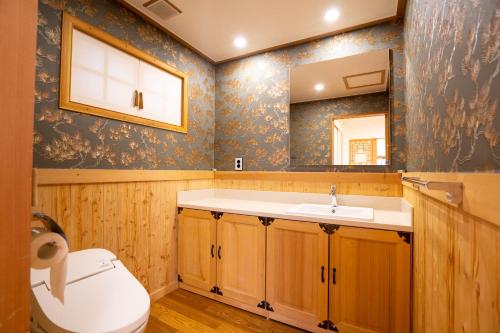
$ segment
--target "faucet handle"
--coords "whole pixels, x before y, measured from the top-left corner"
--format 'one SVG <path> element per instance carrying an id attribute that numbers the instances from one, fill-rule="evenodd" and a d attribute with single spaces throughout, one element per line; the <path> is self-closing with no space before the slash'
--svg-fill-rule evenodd
<path id="1" fill-rule="evenodd" d="M 334 183 L 332 186 L 331 184 L 330 191 L 330 195 L 336 195 L 336 186 Z"/>

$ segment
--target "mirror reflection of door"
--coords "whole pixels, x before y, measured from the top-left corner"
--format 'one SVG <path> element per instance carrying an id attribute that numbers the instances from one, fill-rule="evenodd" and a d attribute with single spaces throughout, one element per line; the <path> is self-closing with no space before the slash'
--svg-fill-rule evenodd
<path id="1" fill-rule="evenodd" d="M 386 143 L 386 138 L 388 134 L 388 118 L 386 113 L 381 114 L 369 114 L 331 118 L 332 136 L 332 148 L 333 164 L 338 165 L 387 165 L 388 147 Z"/>
<path id="2" fill-rule="evenodd" d="M 350 158 L 349 165 L 371 165 L 376 164 L 376 139 L 351 139 L 349 142 Z"/>

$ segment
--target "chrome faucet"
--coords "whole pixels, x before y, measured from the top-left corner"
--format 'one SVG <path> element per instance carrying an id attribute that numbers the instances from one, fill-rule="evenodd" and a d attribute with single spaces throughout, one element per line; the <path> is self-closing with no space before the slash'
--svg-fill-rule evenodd
<path id="1" fill-rule="evenodd" d="M 331 201 L 332 214 L 333 213 L 335 213 L 336 209 L 337 206 L 338 208 L 337 195 L 336 197 L 337 192 L 336 185 L 331 185 L 329 196 L 330 194 L 332 198 Z"/>

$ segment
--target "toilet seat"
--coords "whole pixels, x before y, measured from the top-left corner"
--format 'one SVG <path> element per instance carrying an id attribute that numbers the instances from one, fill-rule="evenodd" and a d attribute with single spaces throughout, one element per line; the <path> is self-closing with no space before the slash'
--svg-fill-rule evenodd
<path id="1" fill-rule="evenodd" d="M 140 283 L 111 252 L 103 249 L 89 249 L 68 254 L 68 270 L 64 305 L 52 296 L 50 291 L 49 270 L 31 270 L 32 301 L 32 316 L 35 324 L 47 332 L 121 333 L 141 332 L 145 328 L 149 315 L 150 298 L 147 292 Z"/>

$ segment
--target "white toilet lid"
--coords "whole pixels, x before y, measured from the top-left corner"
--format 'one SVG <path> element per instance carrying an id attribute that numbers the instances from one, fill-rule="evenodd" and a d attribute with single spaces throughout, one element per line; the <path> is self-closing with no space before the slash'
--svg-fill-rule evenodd
<path id="1" fill-rule="evenodd" d="M 127 270 L 119 260 L 111 260 L 115 257 L 111 252 L 101 249 L 94 249 L 70 253 L 68 260 L 68 283 L 65 290 L 65 303 L 63 304 L 51 295 L 47 275 L 40 270 L 32 270 L 32 290 L 40 307 L 48 319 L 55 325 L 64 330 L 75 332 L 113 333 L 118 332 L 130 332 L 141 326 L 148 319 L 150 302 L 148 293 L 135 277 Z M 98 263 L 92 266 L 93 262 Z"/>

